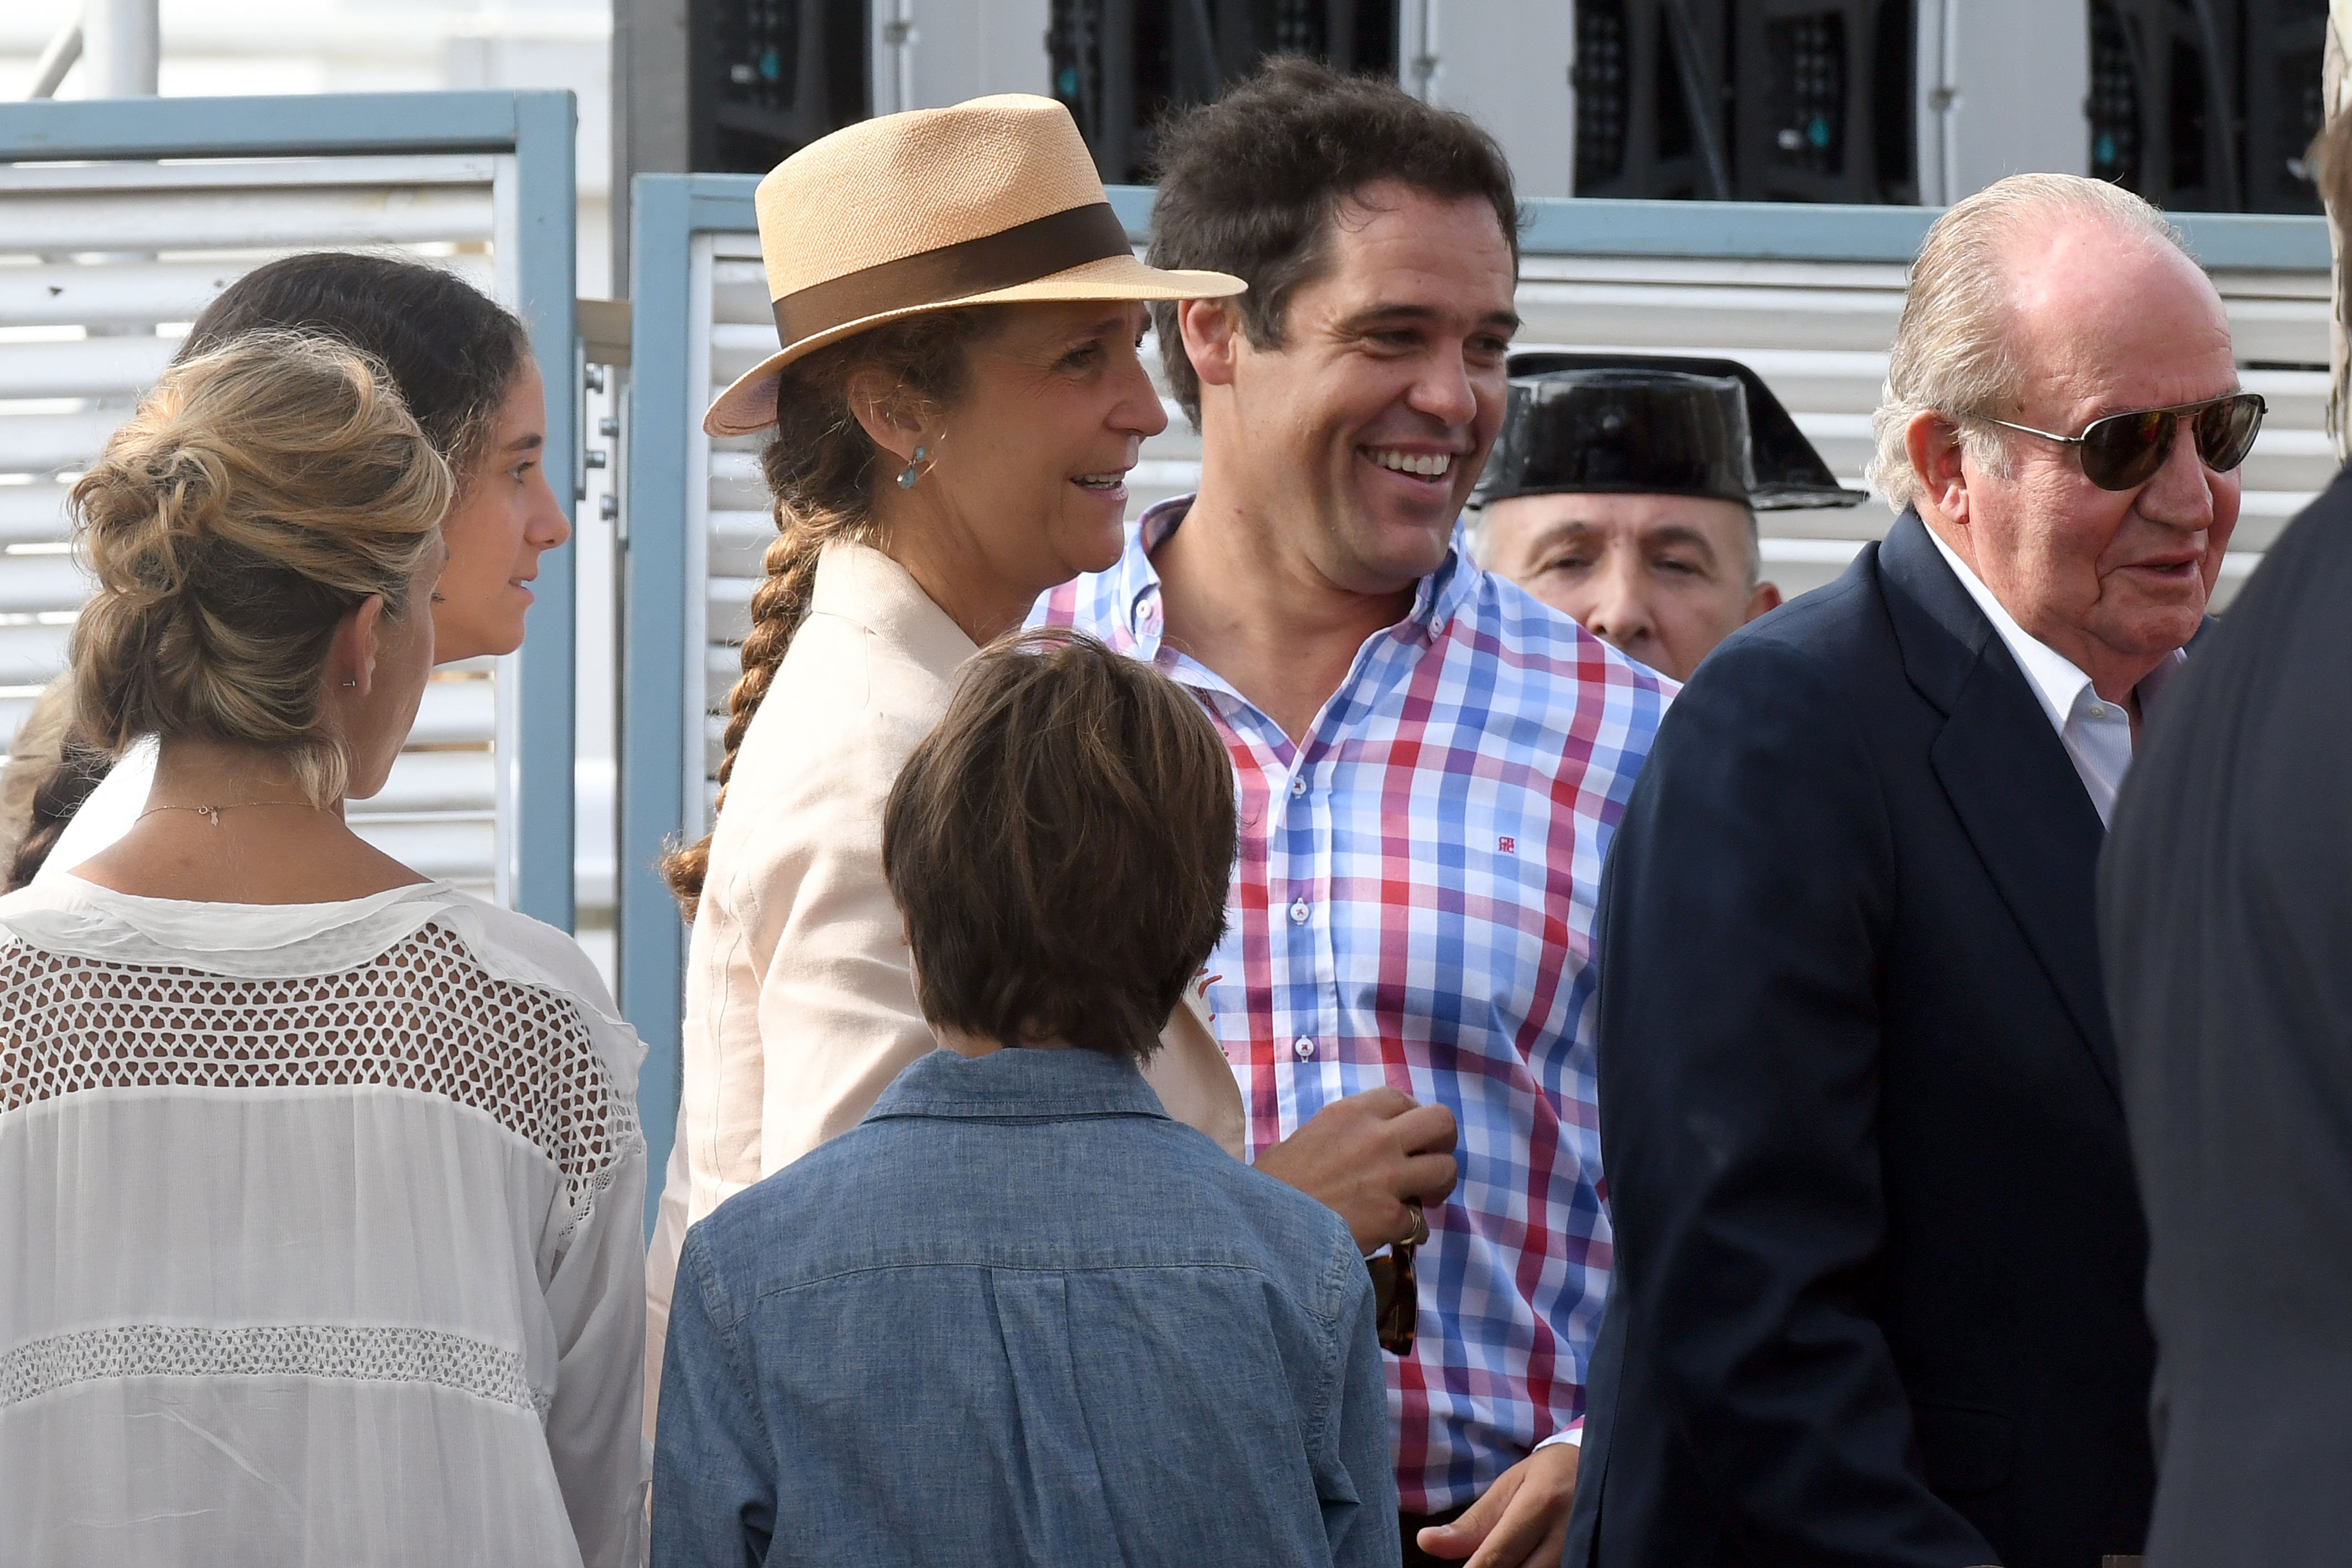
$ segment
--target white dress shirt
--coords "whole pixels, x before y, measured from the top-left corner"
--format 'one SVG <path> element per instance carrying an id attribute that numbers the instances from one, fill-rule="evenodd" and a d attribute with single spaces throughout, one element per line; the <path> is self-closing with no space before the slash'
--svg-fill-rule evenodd
<path id="1" fill-rule="evenodd" d="M 1973 600 L 1984 612 L 2026 676 L 2027 683 L 2055 730 L 2104 824 L 2110 824 L 2115 802 L 2133 758 L 2134 736 L 2128 708 L 2102 699 L 2087 675 L 2064 656 L 2025 632 L 1969 566 L 1931 528 L 1928 535 Z M 2185 650 L 2174 649 L 2135 688 L 2145 714 L 2150 702 L 2185 660 Z"/>

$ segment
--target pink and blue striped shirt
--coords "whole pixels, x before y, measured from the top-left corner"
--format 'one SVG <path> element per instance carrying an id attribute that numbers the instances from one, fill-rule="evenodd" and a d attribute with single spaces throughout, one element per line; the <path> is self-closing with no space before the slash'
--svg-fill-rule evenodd
<path id="1" fill-rule="evenodd" d="M 1606 847 L 1675 686 L 1505 580 L 1480 570 L 1460 547 L 1419 588 L 1408 617 L 1370 639 L 1300 744 L 1216 674 L 1163 642 L 1160 580 L 1148 554 L 1181 522 L 1190 497 L 1147 511 L 1119 563 L 1048 594 L 1034 619 L 1077 627 L 1161 668 L 1197 695 L 1225 740 L 1236 771 L 1242 831 L 1226 936 L 1209 963 L 1215 1028 L 1242 1085 L 1254 1156 L 1336 1099 L 1385 1083 L 1454 1112 L 1461 1176 L 1419 1257 L 1421 1314 L 1413 1354 L 1387 1359 L 1402 1507 L 1435 1512 L 1470 1501 L 1536 1444 L 1581 1421 L 1588 1357 L 1604 1303 L 1611 1258 L 1594 1098 L 1594 916 Z"/>

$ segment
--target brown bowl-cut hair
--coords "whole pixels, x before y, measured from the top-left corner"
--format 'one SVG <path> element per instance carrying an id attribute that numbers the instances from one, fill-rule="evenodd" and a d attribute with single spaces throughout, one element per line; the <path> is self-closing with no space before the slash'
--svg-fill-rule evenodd
<path id="1" fill-rule="evenodd" d="M 1234 789 L 1227 751 L 1196 701 L 1156 670 L 1071 630 L 1038 630 L 1001 639 L 972 660 L 942 721 L 907 762 L 887 801 L 883 842 L 885 877 L 906 923 L 921 1009 L 929 1021 L 1011 1046 L 1049 1039 L 1142 1061 L 1224 930 L 1227 890 L 1236 847 Z"/>

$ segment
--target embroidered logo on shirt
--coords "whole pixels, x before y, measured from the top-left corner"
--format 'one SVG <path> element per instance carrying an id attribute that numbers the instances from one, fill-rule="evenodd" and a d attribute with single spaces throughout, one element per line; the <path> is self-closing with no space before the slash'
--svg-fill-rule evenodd
<path id="1" fill-rule="evenodd" d="M 1508 836 L 1498 837 L 1498 852 L 1516 854 L 1516 838 Z"/>

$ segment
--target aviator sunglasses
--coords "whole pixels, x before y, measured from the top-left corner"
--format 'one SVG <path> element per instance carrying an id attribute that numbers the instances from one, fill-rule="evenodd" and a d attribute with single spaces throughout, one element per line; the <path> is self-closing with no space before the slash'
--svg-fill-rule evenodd
<path id="1" fill-rule="evenodd" d="M 2267 407 L 2260 394 L 2242 392 L 2204 402 L 2165 408 L 2121 413 L 2093 421 L 2079 435 L 2064 435 L 1982 415 L 1984 422 L 2055 443 L 2078 446 L 2084 474 L 2095 486 L 2113 492 L 2133 488 L 2148 481 L 2168 458 L 2181 421 L 2191 420 L 2199 455 L 2206 466 L 2217 473 L 2231 472 L 2244 461 L 2258 434 Z"/>

